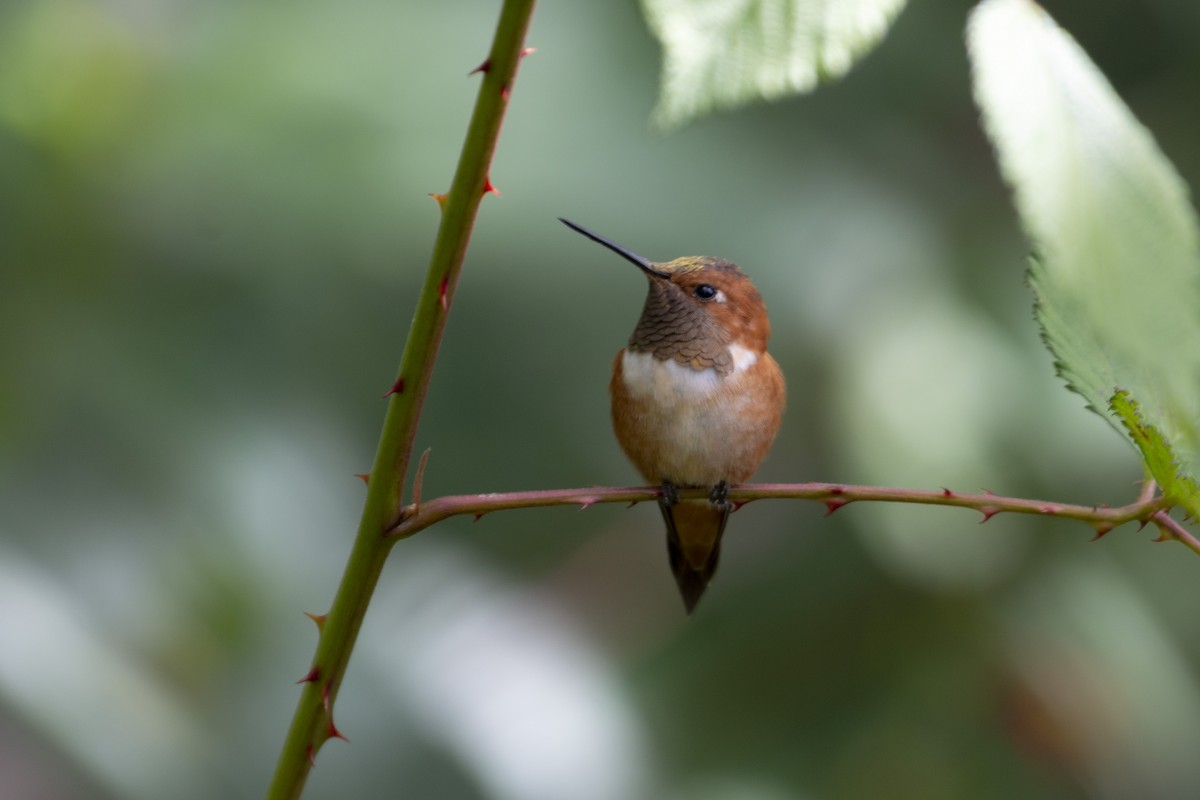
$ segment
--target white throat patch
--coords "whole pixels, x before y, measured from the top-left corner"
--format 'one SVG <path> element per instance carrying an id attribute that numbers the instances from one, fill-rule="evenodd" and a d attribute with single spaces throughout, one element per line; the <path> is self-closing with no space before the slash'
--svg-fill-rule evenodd
<path id="1" fill-rule="evenodd" d="M 713 393 L 721 386 L 723 380 L 736 376 L 757 362 L 757 353 L 739 345 L 732 345 L 729 349 L 734 365 L 733 373 L 724 379 L 714 368 L 699 370 L 672 360 L 661 360 L 648 353 L 625 351 L 622 358 L 622 369 L 624 381 L 631 395 L 636 398 L 653 398 L 658 405 L 667 407 Z"/>

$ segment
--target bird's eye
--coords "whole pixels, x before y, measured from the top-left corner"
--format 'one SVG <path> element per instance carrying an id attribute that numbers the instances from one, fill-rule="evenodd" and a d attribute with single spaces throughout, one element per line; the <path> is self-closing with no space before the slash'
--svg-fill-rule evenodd
<path id="1" fill-rule="evenodd" d="M 693 291 L 694 296 L 702 300 L 710 300 L 717 295 L 717 289 L 708 284 L 700 284 Z"/>

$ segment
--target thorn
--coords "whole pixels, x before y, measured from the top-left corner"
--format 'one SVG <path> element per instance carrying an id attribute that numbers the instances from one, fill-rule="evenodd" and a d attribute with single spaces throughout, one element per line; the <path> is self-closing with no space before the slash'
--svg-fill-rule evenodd
<path id="1" fill-rule="evenodd" d="M 523 58 L 538 51 L 535 47 L 524 47 L 520 53 L 520 58 Z"/>
<path id="2" fill-rule="evenodd" d="M 995 496 L 993 492 L 986 488 L 982 488 L 981 493 L 987 496 Z"/>
<path id="3" fill-rule="evenodd" d="M 472 523 L 477 522 L 484 517 L 486 512 L 481 512 L 473 515 Z"/>
<path id="4" fill-rule="evenodd" d="M 490 180 L 490 175 L 485 178 L 485 184 L 483 190 L 483 194 L 491 193 L 500 196 L 501 192 L 494 186 Z"/>
<path id="5" fill-rule="evenodd" d="M 405 381 L 403 377 L 398 377 L 394 384 L 392 386 L 382 397 L 386 398 L 394 394 L 403 394 L 405 387 Z"/>
<path id="6" fill-rule="evenodd" d="M 315 751 L 311 743 L 306 746 L 305 755 L 311 766 L 315 766 Z"/>
<path id="7" fill-rule="evenodd" d="M 943 496 L 949 498 L 954 496 L 954 493 L 950 489 L 946 487 L 942 487 L 942 492 Z"/>
<path id="8" fill-rule="evenodd" d="M 317 625 L 319 631 L 323 631 L 324 625 L 328 617 L 328 614 L 316 614 L 308 612 L 302 612 Z"/>
<path id="9" fill-rule="evenodd" d="M 736 500 L 727 502 L 732 506 L 731 513 L 739 510 L 750 501 L 748 500 Z"/>
<path id="10" fill-rule="evenodd" d="M 825 516 L 829 516 L 842 507 L 848 504 L 849 501 L 837 499 L 823 501 L 827 508 Z"/>
<path id="11" fill-rule="evenodd" d="M 626 508 L 632 508 L 640 502 L 636 500 L 632 500 L 634 501 L 630 501 Z"/>
<path id="12" fill-rule="evenodd" d="M 598 502 L 598 498 L 594 497 L 588 497 L 580 499 L 580 511 L 586 510 Z"/>
<path id="13" fill-rule="evenodd" d="M 330 695 L 330 684 L 326 683 L 322 688 L 321 695 L 322 693 L 322 705 L 326 713 L 332 718 Z"/>
<path id="14" fill-rule="evenodd" d="M 983 516 L 980 522 L 980 524 L 986 523 L 1001 510 L 997 508 L 988 506 L 985 506 L 978 509 Z M 990 492 L 986 492 L 984 493 L 991 494 Z"/>
<path id="15" fill-rule="evenodd" d="M 351 741 L 336 727 L 331 718 L 328 723 L 327 736 L 329 738 L 336 738 L 347 742 Z"/>
<path id="16" fill-rule="evenodd" d="M 1048 515 L 1057 515 L 1059 511 L 1058 507 L 1051 505 L 1047 505 L 1040 508 L 1041 513 Z"/>
<path id="17" fill-rule="evenodd" d="M 1095 531 L 1095 536 L 1090 540 L 1093 542 L 1097 541 L 1113 530 L 1113 526 L 1105 523 L 1094 523 L 1093 527 Z"/>
<path id="18" fill-rule="evenodd" d="M 1145 528 L 1150 521 L 1149 519 L 1141 519 L 1137 521 L 1139 522 L 1138 531 L 1139 532 Z"/>
<path id="19" fill-rule="evenodd" d="M 486 73 L 490 72 L 491 66 L 490 58 L 483 61 L 479 66 L 469 72 L 468 76 L 478 73 Z"/>
<path id="20" fill-rule="evenodd" d="M 510 99 L 510 87 L 508 83 L 502 85 L 500 92 L 502 100 L 506 102 Z"/>
<path id="21" fill-rule="evenodd" d="M 365 484 L 369 486 L 370 473 L 356 473 L 352 476 L 359 479 Z"/>
<path id="22" fill-rule="evenodd" d="M 448 310 L 447 294 L 448 288 L 448 276 L 444 276 L 439 285 L 439 299 L 443 313 Z"/>
<path id="23" fill-rule="evenodd" d="M 447 200 L 448 194 L 430 192 L 429 195 L 431 197 L 438 203 L 440 209 L 444 209 Z"/>
<path id="24" fill-rule="evenodd" d="M 845 492 L 845 487 L 839 486 L 835 486 L 828 490 L 829 494 L 836 496 L 843 495 Z"/>
<path id="25" fill-rule="evenodd" d="M 314 665 L 307 674 L 296 682 L 297 684 L 310 683 L 318 681 L 320 677 L 320 671 L 318 667 Z"/>
<path id="26" fill-rule="evenodd" d="M 1174 539 L 1175 537 L 1169 534 L 1166 529 L 1160 529 L 1160 535 L 1151 541 L 1155 543 L 1160 543 L 1170 541 Z"/>

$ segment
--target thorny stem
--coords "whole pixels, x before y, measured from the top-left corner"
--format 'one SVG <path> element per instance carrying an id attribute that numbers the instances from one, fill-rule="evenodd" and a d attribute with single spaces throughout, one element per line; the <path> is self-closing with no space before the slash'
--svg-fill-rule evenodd
<path id="1" fill-rule="evenodd" d="M 388 395 L 390 399 L 368 485 L 368 492 L 355 541 L 329 614 L 313 616 L 321 633 L 310 671 L 301 680 L 304 686 L 268 792 L 270 800 L 299 799 L 316 753 L 327 739 L 341 736 L 333 721 L 333 708 L 355 641 L 380 574 L 394 540 L 384 534 L 400 516 L 403 483 L 408 472 L 416 428 L 478 208 L 485 192 L 494 191 L 488 173 L 532 14 L 535 0 L 504 0 L 489 57 L 474 71 L 482 73 L 482 82 L 450 192 L 435 197 L 442 209 L 441 225 L 407 338 L 396 381 Z"/>
<path id="2" fill-rule="evenodd" d="M 641 501 L 657 499 L 659 487 L 613 487 L 452 496 L 421 502 L 418 475 L 412 505 L 402 506 L 402 487 L 409 470 L 415 431 L 482 194 L 493 190 L 488 173 L 535 0 L 505 0 L 490 54 L 477 71 L 483 73 L 483 81 L 450 192 L 434 196 L 442 207 L 442 222 L 412 323 L 384 422 L 357 536 L 330 613 L 313 616 L 321 635 L 310 671 L 300 680 L 304 687 L 268 793 L 269 800 L 299 799 L 317 752 L 327 739 L 341 736 L 333 721 L 333 706 L 366 610 L 392 544 L 449 517 L 467 514 L 478 516 L 503 509 Z M 964 507 L 981 512 L 984 521 L 1001 512 L 1035 514 L 1078 520 L 1091 525 L 1099 536 L 1126 522 L 1154 523 L 1161 533 L 1160 540 L 1176 539 L 1200 555 L 1200 541 L 1169 516 L 1170 504 L 1148 484 L 1137 501 L 1118 508 L 1064 504 L 980 494 L 920 491 L 825 483 L 736 485 L 729 488 L 728 499 L 738 505 L 761 499 L 807 499 L 824 503 L 830 513 L 851 502 L 881 501 Z M 679 490 L 680 498 L 706 498 L 708 490 Z"/>
<path id="3" fill-rule="evenodd" d="M 729 486 L 728 499 L 738 506 L 757 500 L 772 499 L 804 499 L 823 503 L 831 513 L 852 502 L 892 502 L 969 508 L 981 513 L 985 522 L 1000 513 L 1032 514 L 1084 522 L 1095 530 L 1097 538 L 1128 522 L 1153 523 L 1161 533 L 1160 540 L 1177 540 L 1200 555 L 1200 541 L 1169 516 L 1170 503 L 1165 497 L 1155 496 L 1152 484 L 1134 502 L 1120 507 L 1088 506 L 1000 496 L 989 493 L 959 493 L 946 489 L 931 491 L 826 483 L 801 483 L 797 484 L 743 484 Z M 398 523 L 388 531 L 388 536 L 397 539 L 409 536 L 452 516 L 472 515 L 478 518 L 490 512 L 507 509 L 570 505 L 584 509 L 600 503 L 633 503 L 657 499 L 661 491 L 659 487 L 602 487 L 489 494 L 446 496 L 406 506 Z M 679 489 L 680 499 L 702 499 L 708 496 L 707 489 Z"/>
<path id="4" fill-rule="evenodd" d="M 1183 544 L 1194 552 L 1200 555 L 1200 541 L 1183 527 L 1180 523 L 1169 516 L 1167 510 L 1160 510 L 1151 517 L 1151 521 L 1158 527 L 1161 533 L 1160 540 L 1166 540 L 1173 539 Z"/>

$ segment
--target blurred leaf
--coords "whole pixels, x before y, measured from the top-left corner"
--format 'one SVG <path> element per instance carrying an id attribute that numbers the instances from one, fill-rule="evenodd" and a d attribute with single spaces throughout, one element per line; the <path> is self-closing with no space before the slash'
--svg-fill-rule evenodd
<path id="1" fill-rule="evenodd" d="M 28 5 L 23 13 L 14 14 L 6 28 L 0 28 L 0 123 L 64 154 L 83 152 L 118 137 L 134 108 L 147 76 L 148 56 L 130 33 L 99 5 L 73 0 L 49 0 Z"/>
<path id="2" fill-rule="evenodd" d="M 1081 49 L 1041 8 L 1028 0 L 985 0 L 973 13 L 967 30 L 976 97 L 1006 178 L 1013 187 L 1022 224 L 1037 249 L 1030 273 L 1044 340 L 1054 355 L 1059 374 L 1121 433 L 1129 433 L 1163 487 L 1177 485 L 1175 461 L 1186 477 L 1200 476 L 1200 445 L 1195 424 L 1200 406 L 1200 258 L 1196 223 L 1184 183 L 1154 142 Z M 1109 406 L 1118 389 L 1127 392 L 1121 404 Z M 1189 490 L 1189 510 L 1199 511 Z M 1153 436 L 1138 436 L 1137 430 L 1154 431 Z"/>
<path id="3" fill-rule="evenodd" d="M 1192 745 L 1200 734 L 1200 692 L 1194 660 L 1164 624 L 1161 607 L 1148 593 L 1148 584 L 1134 580 L 1109 558 L 1040 563 L 1008 590 L 998 608 L 1004 630 L 1004 655 L 991 663 L 1011 672 L 1021 696 L 1013 697 L 1005 715 L 1032 701 L 1040 710 L 1022 726 L 1018 716 L 1010 716 L 1009 734 L 1045 767 L 1051 758 L 1069 770 L 1076 786 L 1088 786 L 1085 796 L 1159 798 L 1195 796 L 1200 770 Z M 1048 789 L 1040 797 L 1062 797 L 1062 790 Z"/>
<path id="4" fill-rule="evenodd" d="M 224 796 L 220 771 L 212 768 L 212 739 L 197 722 L 198 716 L 173 687 L 163 681 L 146 660 L 122 647 L 123 636 L 96 623 L 85 604 L 62 581 L 44 573 L 14 550 L 0 550 L 0 608 L 21 609 L 21 613 L 9 615 L 0 630 L 0 700 L 22 712 L 54 746 L 70 756 L 97 784 L 106 787 L 112 796 L 140 800 L 169 796 L 181 799 Z"/>
<path id="5" fill-rule="evenodd" d="M 840 78 L 864 54 L 879 41 L 904 4 L 902 0 L 662 0 L 642 0 L 647 21 L 664 48 L 661 95 L 654 119 L 663 127 L 676 126 L 714 110 L 742 105 L 757 99 L 775 100 L 788 94 L 810 91 L 822 82 Z"/>

